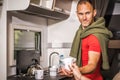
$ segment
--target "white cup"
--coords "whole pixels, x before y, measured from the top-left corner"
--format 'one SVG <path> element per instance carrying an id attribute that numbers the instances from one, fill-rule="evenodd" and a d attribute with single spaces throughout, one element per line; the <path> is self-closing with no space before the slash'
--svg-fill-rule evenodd
<path id="1" fill-rule="evenodd" d="M 75 62 L 76 59 L 71 57 L 67 57 L 69 58 L 66 58 L 62 60 L 64 65 L 64 68 L 68 70 L 70 70 L 69 65 L 70 67 L 72 63 Z"/>
<path id="2" fill-rule="evenodd" d="M 57 69 L 58 68 L 52 67 L 48 70 L 50 70 L 50 76 L 56 76 L 57 74 Z"/>
<path id="3" fill-rule="evenodd" d="M 35 78 L 36 80 L 41 79 L 43 79 L 44 75 L 44 70 L 35 70 Z"/>

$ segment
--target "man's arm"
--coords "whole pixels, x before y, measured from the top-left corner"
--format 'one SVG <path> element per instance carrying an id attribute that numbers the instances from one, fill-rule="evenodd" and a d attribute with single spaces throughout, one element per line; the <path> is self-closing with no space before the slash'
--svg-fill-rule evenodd
<path id="1" fill-rule="evenodd" d="M 79 68 L 81 73 L 83 74 L 90 73 L 94 71 L 99 61 L 100 57 L 100 52 L 90 51 L 88 53 L 88 65 L 84 66 Z"/>
<path id="2" fill-rule="evenodd" d="M 75 80 L 92 80 L 86 77 L 80 73 L 79 68 L 76 64 L 77 63 L 73 63 L 73 64 L 70 65 L 72 66 L 69 66 L 73 73 Z"/>

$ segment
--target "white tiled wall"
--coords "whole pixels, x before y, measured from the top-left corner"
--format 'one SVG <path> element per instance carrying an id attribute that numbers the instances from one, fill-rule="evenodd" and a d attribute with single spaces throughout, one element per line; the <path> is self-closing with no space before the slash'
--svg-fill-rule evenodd
<path id="1" fill-rule="evenodd" d="M 61 55 L 64 55 L 64 58 L 69 57 L 69 55 L 70 49 L 68 48 L 65 49 L 65 48 L 54 49 L 50 48 L 48 50 L 48 58 L 49 60 L 49 55 L 53 52 L 58 52 L 60 56 Z M 58 56 L 55 56 L 51 57 L 52 66 L 53 65 L 57 65 L 59 62 L 59 57 Z M 48 64 L 49 66 L 49 62 L 48 60 Z M 53 58 L 53 59 L 52 60 L 52 58 Z"/>
<path id="2" fill-rule="evenodd" d="M 48 25 L 48 43 L 52 44 L 51 45 L 50 49 L 48 46 L 48 55 L 51 55 L 49 54 L 55 51 L 59 53 L 60 54 L 62 54 L 66 57 L 68 57 L 70 52 L 70 45 L 66 47 L 62 45 L 66 44 L 64 45 L 68 44 L 71 44 L 73 40 L 76 30 L 78 29 L 80 24 L 76 15 L 76 6 L 77 2 L 78 1 L 74 0 L 72 4 L 71 12 L 70 16 L 67 20 L 56 23 L 57 24 Z"/>

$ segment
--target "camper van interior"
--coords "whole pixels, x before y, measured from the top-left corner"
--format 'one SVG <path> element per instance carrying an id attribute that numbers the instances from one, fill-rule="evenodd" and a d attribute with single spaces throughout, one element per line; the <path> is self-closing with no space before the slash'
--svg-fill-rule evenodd
<path id="1" fill-rule="evenodd" d="M 7 14 L 6 19 L 7 17 L 6 24 L 7 22 L 6 28 L 8 29 L 5 29 L 7 34 L 6 37 L 7 46 L 6 50 L 7 56 L 6 62 L 7 66 L 6 75 L 7 73 L 7 80 L 35 80 L 34 77 L 28 77 L 28 76 L 24 78 L 24 75 L 21 78 L 15 75 L 25 74 L 26 74 L 28 69 L 30 66 L 35 64 L 34 60 L 37 60 L 38 63 L 46 69 L 48 69 L 49 63 L 49 55 L 53 52 L 57 52 L 63 55 L 68 58 L 71 47 L 72 42 L 75 32 L 80 24 L 78 20 L 75 15 L 76 15 L 76 5 L 78 1 L 79 0 L 25 0 L 30 2 L 27 8 L 21 9 L 23 6 L 19 8 L 20 5 L 14 0 L 11 0 L 16 2 L 15 4 L 9 3 L 11 6 L 8 5 L 8 10 L 6 10 Z M 110 68 L 109 70 L 102 70 L 101 72 L 103 76 L 104 80 L 112 80 L 117 73 L 120 72 L 120 0 L 106 0 L 104 1 L 109 1 L 107 8 L 106 6 L 106 11 L 102 11 L 105 13 L 103 17 L 105 18 L 107 28 L 112 31 L 113 35 L 113 36 L 110 40 L 108 48 L 108 53 Z M 49 76 L 46 76 L 46 73 L 45 75 L 45 80 L 70 80 L 70 79 L 64 76 L 55 76 L 54 78 Z M 56 64 L 58 59 L 54 58 L 54 56 L 53 55 L 53 60 L 54 64 Z M 98 2 L 102 0 L 100 0 L 93 0 L 91 1 Z M 98 5 L 98 8 L 102 6 Z M 99 3 L 94 4 L 97 6 L 96 4 L 101 4 Z M 18 7 L 18 10 L 15 8 Z M 51 60 L 51 64 L 53 64 L 52 62 Z M 23 0 L 18 0 L 21 1 Z M 51 1 L 49 2 L 46 1 Z"/>

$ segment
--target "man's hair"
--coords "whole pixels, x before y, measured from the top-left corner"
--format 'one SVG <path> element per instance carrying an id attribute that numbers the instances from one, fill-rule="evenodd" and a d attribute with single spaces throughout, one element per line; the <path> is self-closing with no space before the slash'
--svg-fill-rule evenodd
<path id="1" fill-rule="evenodd" d="M 91 0 L 79 0 L 77 4 L 77 6 L 80 4 L 86 4 L 87 2 L 90 3 L 94 10 L 95 8 Z"/>

